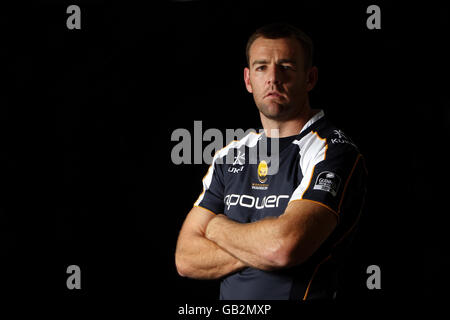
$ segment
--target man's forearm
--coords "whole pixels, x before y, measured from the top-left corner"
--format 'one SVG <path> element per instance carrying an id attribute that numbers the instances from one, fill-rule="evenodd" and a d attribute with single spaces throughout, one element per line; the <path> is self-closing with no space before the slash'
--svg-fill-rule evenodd
<path id="1" fill-rule="evenodd" d="M 273 258 L 278 250 L 282 245 L 277 224 L 276 218 L 269 218 L 252 223 L 243 224 L 231 220 L 222 215 L 212 219 L 206 230 L 206 237 L 231 254 L 251 266 L 263 270 L 272 270 L 278 268 L 278 262 Z"/>
<path id="2" fill-rule="evenodd" d="M 192 278 L 199 279 L 216 279 L 237 271 L 247 266 L 241 261 L 222 249 L 213 242 L 200 235 L 191 235 L 183 242 L 187 245 L 180 244 L 177 246 L 176 255 L 176 261 L 177 267 L 181 275 Z"/>

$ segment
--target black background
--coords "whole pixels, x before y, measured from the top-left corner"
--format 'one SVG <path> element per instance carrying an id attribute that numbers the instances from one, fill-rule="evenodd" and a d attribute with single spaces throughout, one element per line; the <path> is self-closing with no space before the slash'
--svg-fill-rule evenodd
<path id="1" fill-rule="evenodd" d="M 311 94 L 311 106 L 321 109 L 358 144 L 367 161 L 370 178 L 368 209 L 361 221 L 361 227 L 345 276 L 346 284 L 340 296 L 343 301 L 363 301 L 375 306 L 379 303 L 405 301 L 436 301 L 444 297 L 450 284 L 446 275 L 449 259 L 446 240 L 448 183 L 447 156 L 449 113 L 447 42 L 450 15 L 448 4 L 428 2 L 421 5 L 372 1 L 347 2 L 341 1 L 216 1 L 181 1 L 140 3 L 99 1 L 38 1 L 5 6 L 1 12 L 1 54 L 3 82 L 0 120 L 1 140 L 1 175 L 0 234 L 2 291 L 12 297 L 46 297 L 76 305 L 110 299 L 121 301 L 144 301 L 148 306 L 166 304 L 173 313 L 177 305 L 189 302 L 212 302 L 218 300 L 218 282 L 188 280 L 178 276 L 173 262 L 177 235 L 185 216 L 201 191 L 201 180 L 208 165 L 173 165 L 170 154 L 176 143 L 171 141 L 171 133 L 179 127 L 193 132 L 194 120 L 201 120 L 204 128 L 260 128 L 259 117 L 251 95 L 246 92 L 242 78 L 247 37 L 258 27 L 269 22 L 286 21 L 299 27 L 311 36 L 315 45 L 315 63 L 319 69 L 319 82 Z M 66 289 L 66 267 L 72 264 L 80 265 L 82 272 L 82 291 Z M 382 273 L 382 290 L 368 290 L 366 268 L 373 264 L 380 266 Z M 68 30 L 66 7 L 75 3 L 81 7 L 81 30 Z M 381 30 L 368 30 L 366 7 L 375 3 L 381 7 Z"/>

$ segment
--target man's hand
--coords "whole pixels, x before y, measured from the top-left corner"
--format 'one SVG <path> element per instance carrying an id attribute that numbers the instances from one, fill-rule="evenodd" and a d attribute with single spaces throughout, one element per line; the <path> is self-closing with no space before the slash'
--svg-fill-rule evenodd
<path id="1" fill-rule="evenodd" d="M 206 228 L 209 223 L 217 217 L 214 214 L 203 208 L 195 206 L 187 216 L 180 232 L 178 239 L 175 256 L 175 260 L 178 273 L 182 276 L 199 279 L 216 279 L 241 269 L 246 266 L 243 262 L 226 252 L 214 243 L 205 237 Z"/>
<path id="2" fill-rule="evenodd" d="M 214 218 L 210 220 L 206 228 L 205 235 L 206 238 L 212 241 L 214 241 L 216 235 L 221 232 L 221 223 L 226 222 L 225 220 L 229 220 L 226 215 L 222 214 L 217 214 Z"/>
<path id="3" fill-rule="evenodd" d="M 269 252 L 267 243 L 276 244 L 277 240 L 274 231 L 277 226 L 274 222 L 277 218 L 272 217 L 267 219 L 252 223 L 241 223 L 233 221 L 223 214 L 219 214 L 209 221 L 205 231 L 205 237 L 216 244 L 225 251 L 234 256 L 248 265 L 255 268 L 268 271 L 278 268 L 275 262 L 271 261 L 267 253 Z M 267 242 L 259 243 L 256 247 L 249 244 L 254 240 L 259 241 L 258 237 L 264 237 Z"/>

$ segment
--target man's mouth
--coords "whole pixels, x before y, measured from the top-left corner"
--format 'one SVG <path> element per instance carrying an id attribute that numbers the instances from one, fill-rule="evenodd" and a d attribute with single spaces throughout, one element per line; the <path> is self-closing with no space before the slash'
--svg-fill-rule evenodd
<path id="1" fill-rule="evenodd" d="M 266 94 L 265 98 L 270 97 L 274 97 L 279 98 L 284 96 L 280 93 L 276 91 L 271 91 L 267 94 Z"/>

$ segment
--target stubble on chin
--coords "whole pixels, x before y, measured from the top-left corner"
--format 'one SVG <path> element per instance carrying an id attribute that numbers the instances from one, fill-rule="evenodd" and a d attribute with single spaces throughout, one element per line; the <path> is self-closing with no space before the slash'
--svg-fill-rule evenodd
<path id="1" fill-rule="evenodd" d="M 293 110 L 289 110 L 292 108 L 289 105 L 281 103 L 275 103 L 271 102 L 273 103 L 262 103 L 258 106 L 258 110 L 267 118 L 271 120 L 279 120 L 277 121 L 287 120 L 290 116 Z"/>

